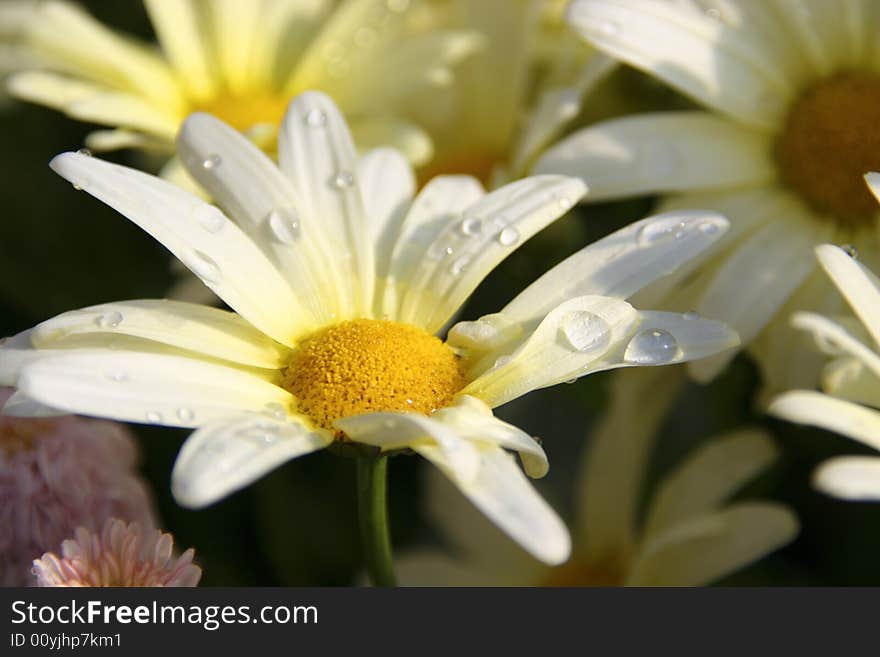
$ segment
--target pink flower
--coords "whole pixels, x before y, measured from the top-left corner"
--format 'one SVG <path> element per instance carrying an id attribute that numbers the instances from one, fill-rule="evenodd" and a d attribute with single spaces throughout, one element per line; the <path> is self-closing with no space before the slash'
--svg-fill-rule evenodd
<path id="1" fill-rule="evenodd" d="M 130 432 L 120 424 L 71 416 L 39 418 L 18 418 L 0 415 L 0 560 L 0 585 L 11 586 L 32 585 L 31 562 L 45 552 L 58 549 L 63 540 L 72 536 L 77 526 L 98 532 L 108 518 L 115 517 L 138 523 L 151 530 L 155 525 L 152 501 L 146 485 L 136 472 L 137 446 Z M 13 391 L 0 388 L 0 408 Z"/>
<path id="2" fill-rule="evenodd" d="M 81 528 L 76 529 L 75 538 L 62 542 L 62 557 L 49 552 L 33 562 L 38 587 L 175 587 L 196 586 L 201 576 L 201 568 L 192 563 L 194 552 L 191 547 L 178 558 L 173 557 L 173 537 L 158 530 L 145 531 L 136 523 L 128 524 L 116 518 L 107 521 L 100 535 Z"/>

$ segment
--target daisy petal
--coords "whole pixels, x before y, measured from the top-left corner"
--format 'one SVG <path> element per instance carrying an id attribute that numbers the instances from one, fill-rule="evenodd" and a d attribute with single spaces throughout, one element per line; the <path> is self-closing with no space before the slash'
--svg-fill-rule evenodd
<path id="1" fill-rule="evenodd" d="M 690 455 L 671 475 L 667 476 L 654 494 L 646 516 L 643 534 L 649 540 L 663 531 L 706 513 L 711 513 L 744 485 L 768 467 L 776 459 L 778 452 L 767 434 L 757 430 L 744 430 L 713 440 Z"/>
<path id="2" fill-rule="evenodd" d="M 610 120 L 574 133 L 547 151 L 536 164 L 535 172 L 579 176 L 590 185 L 590 201 L 649 193 L 747 185 L 773 180 L 775 171 L 764 134 L 702 111 L 686 111 L 645 114 Z"/>
<path id="3" fill-rule="evenodd" d="M 179 154 L 188 171 L 266 254 L 274 258 L 289 284 L 316 318 L 329 322 L 330 314 L 340 309 L 332 307 L 336 291 L 341 285 L 333 275 L 335 269 L 327 265 L 331 251 L 325 232 L 320 224 L 308 221 L 303 217 L 304 205 L 290 182 L 266 154 L 236 130 L 209 114 L 196 113 L 189 116 L 181 127 L 177 141 Z"/>
<path id="4" fill-rule="evenodd" d="M 634 586 L 699 586 L 708 584 L 757 560 L 792 540 L 798 532 L 797 517 L 782 505 L 769 503 L 743 503 L 731 506 L 714 514 L 704 516 L 670 529 L 644 545 L 631 568 L 627 583 Z"/>
<path id="5" fill-rule="evenodd" d="M 231 307 L 263 332 L 284 344 L 291 344 L 295 337 L 312 328 L 314 321 L 302 307 L 289 286 L 274 266 L 250 239 L 218 209 L 170 183 L 141 172 L 76 153 L 65 153 L 54 158 L 50 165 L 57 173 L 114 208 L 161 242 Z"/>
<path id="6" fill-rule="evenodd" d="M 226 417 L 201 427 L 188 438 L 177 457 L 172 474 L 172 491 L 177 502 L 188 508 L 202 508 L 246 486 L 287 461 L 323 448 L 332 443 L 332 437 L 323 432 L 310 431 L 305 425 L 294 418 L 282 421 L 258 414 L 247 414 L 234 417 Z"/>
<path id="7" fill-rule="evenodd" d="M 56 409 L 37 402 L 20 391 L 15 391 L 7 400 L 0 410 L 0 415 L 19 417 L 52 417 L 69 415 L 69 412 Z"/>
<path id="8" fill-rule="evenodd" d="M 781 120 L 788 100 L 793 97 L 796 80 L 788 81 L 785 71 L 769 65 L 764 53 L 750 37 L 747 30 L 736 30 L 702 13 L 691 11 L 656 0 L 648 0 L 627 6 L 610 0 L 575 0 L 568 9 L 568 21 L 581 35 L 603 51 L 664 80 L 684 93 L 747 124 L 771 128 Z"/>
<path id="9" fill-rule="evenodd" d="M 362 149 L 374 149 L 382 147 L 391 147 L 402 153 L 413 166 L 421 166 L 429 162 L 434 154 L 434 146 L 430 137 L 423 129 L 411 123 L 398 118 L 379 116 L 372 116 L 350 121 L 350 128 L 356 144 Z"/>
<path id="10" fill-rule="evenodd" d="M 118 334 L 138 337 L 217 358 L 257 367 L 277 369 L 284 365 L 288 350 L 267 337 L 236 314 L 206 306 L 167 300 L 137 300 L 99 305 L 65 313 L 42 323 L 33 329 L 30 342 L 37 348 L 51 348 L 53 342 L 74 336 L 93 334 Z"/>
<path id="11" fill-rule="evenodd" d="M 532 320 L 544 315 L 565 300 L 576 296 L 593 295 L 627 298 L 659 278 L 672 272 L 716 242 L 725 232 L 729 224 L 725 218 L 715 213 L 691 210 L 670 212 L 638 221 L 584 248 L 551 269 L 519 294 L 503 309 L 503 313 L 519 320 Z"/>
<path id="12" fill-rule="evenodd" d="M 26 365 L 45 356 L 45 353 L 39 353 L 30 342 L 33 329 L 29 329 L 14 336 L 0 340 L 0 386 L 15 386 L 21 371 Z"/>
<path id="13" fill-rule="evenodd" d="M 880 458 L 874 457 L 836 457 L 824 462 L 816 471 L 813 476 L 813 485 L 818 489 L 832 496 L 848 500 L 854 500 L 875 501 L 880 500 Z"/>
<path id="14" fill-rule="evenodd" d="M 861 361 L 857 358 L 840 357 L 827 364 L 822 375 L 822 389 L 836 397 L 875 407 L 880 409 L 880 378 Z"/>
<path id="15" fill-rule="evenodd" d="M 816 254 L 823 268 L 846 299 L 853 311 L 860 319 L 876 343 L 880 345 L 880 291 L 877 278 L 865 267 L 840 248 L 829 244 L 816 246 Z"/>
<path id="16" fill-rule="evenodd" d="M 349 317 L 371 310 L 375 276 L 373 246 L 357 177 L 357 161 L 354 145 L 343 116 L 330 98 L 319 92 L 303 92 L 292 101 L 283 120 L 278 139 L 280 168 L 293 183 L 302 203 L 303 220 L 323 228 L 326 241 L 341 246 L 341 252 L 333 254 L 327 263 L 337 263 L 340 272 L 338 280 L 344 283 L 344 288 L 337 290 L 341 307 Z"/>
<path id="17" fill-rule="evenodd" d="M 771 415 L 793 422 L 823 428 L 849 437 L 875 449 L 880 450 L 880 412 L 866 408 L 851 402 L 837 399 L 815 391 L 798 390 L 785 393 L 773 400 L 767 411 Z"/>
<path id="18" fill-rule="evenodd" d="M 564 214 L 587 190 L 580 180 L 558 176 L 536 176 L 507 185 L 487 195 L 466 209 L 460 221 L 446 225 L 425 248 L 422 263 L 412 274 L 409 287 L 402 304 L 399 320 L 422 326 L 430 333 L 439 330 L 449 319 L 490 271 L 524 241 Z"/>
<path id="19" fill-rule="evenodd" d="M 835 355 L 845 354 L 855 357 L 868 368 L 876 376 L 880 377 L 880 356 L 856 338 L 840 325 L 824 316 L 813 313 L 800 311 L 792 315 L 791 323 L 793 327 L 811 333 L 822 351 Z"/>
<path id="20" fill-rule="evenodd" d="M 418 446 L 414 449 L 434 463 L 485 515 L 535 557 L 551 565 L 557 565 L 567 560 L 572 549 L 568 530 L 558 516 L 530 484 L 516 463 L 513 457 L 500 448 L 489 448 L 481 450 L 478 476 L 473 482 L 462 478 L 445 457 L 439 448 L 427 446 Z"/>
<path id="21" fill-rule="evenodd" d="M 123 351 L 89 351 L 78 349 L 38 360 L 24 367 L 17 383 L 18 388 L 36 401 L 61 410 L 125 421 L 183 427 L 196 427 L 241 411 L 261 412 L 279 406 L 287 408 L 292 400 L 291 395 L 281 388 L 252 373 L 202 360 L 172 355 Z"/>

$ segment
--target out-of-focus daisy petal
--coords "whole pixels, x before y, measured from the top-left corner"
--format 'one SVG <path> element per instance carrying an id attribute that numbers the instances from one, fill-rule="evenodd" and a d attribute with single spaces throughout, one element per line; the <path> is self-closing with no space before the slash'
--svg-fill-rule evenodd
<path id="1" fill-rule="evenodd" d="M 402 119 L 371 117 L 352 121 L 350 125 L 353 137 L 360 148 L 373 149 L 384 147 L 391 147 L 404 154 L 409 162 L 414 166 L 420 166 L 429 162 L 434 154 L 434 146 L 430 137 L 424 130 L 409 122 Z"/>
<path id="2" fill-rule="evenodd" d="M 880 458 L 876 457 L 836 457 L 823 462 L 817 469 L 812 478 L 813 486 L 832 496 L 848 500 L 863 501 L 875 501 L 880 500 Z"/>
<path id="3" fill-rule="evenodd" d="M 880 412 L 866 408 L 851 402 L 834 398 L 818 392 L 802 390 L 784 393 L 775 399 L 768 408 L 768 414 L 797 423 L 820 427 L 849 437 L 875 449 L 880 449 Z"/>
<path id="4" fill-rule="evenodd" d="M 816 246 L 816 254 L 820 263 L 841 293 L 846 299 L 853 311 L 857 315 L 876 343 L 880 345 L 880 291 L 877 278 L 863 265 L 855 260 L 841 248 L 828 244 Z"/>
<path id="5" fill-rule="evenodd" d="M 880 376 L 880 356 L 851 334 L 839 324 L 820 315 L 806 312 L 798 312 L 793 315 L 791 320 L 792 326 L 810 332 L 822 350 L 832 355 L 846 354 L 855 357 L 873 372 L 876 376 Z"/>
<path id="6" fill-rule="evenodd" d="M 303 421 L 289 415 L 285 421 L 255 413 L 223 418 L 201 427 L 185 442 L 177 458 L 172 475 L 172 487 L 175 498 L 180 504 L 192 508 L 204 507 L 247 485 L 289 460 L 326 447 L 333 439 L 327 432 L 310 430 Z"/>

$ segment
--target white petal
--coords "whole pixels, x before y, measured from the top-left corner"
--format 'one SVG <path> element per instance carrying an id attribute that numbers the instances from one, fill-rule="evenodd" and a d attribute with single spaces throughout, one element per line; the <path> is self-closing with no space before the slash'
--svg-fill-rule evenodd
<path id="1" fill-rule="evenodd" d="M 260 412 L 280 406 L 286 408 L 292 403 L 292 396 L 280 387 L 252 373 L 204 360 L 171 355 L 122 351 L 89 351 L 77 349 L 33 362 L 23 368 L 17 385 L 25 394 L 46 405 L 71 412 L 133 422 L 185 427 L 194 427 L 243 411 Z"/>
<path id="2" fill-rule="evenodd" d="M 747 124 L 769 128 L 781 121 L 789 99 L 793 97 L 794 89 L 785 69 L 772 66 L 754 40 L 749 38 L 750 28 L 734 29 L 703 14 L 674 7 L 668 3 L 648 0 L 628 6 L 607 0 L 577 0 L 569 6 L 568 20 L 578 32 L 603 51 L 664 80 L 684 93 Z"/>
<path id="3" fill-rule="evenodd" d="M 65 153 L 54 158 L 49 165 L 59 174 L 115 209 L 152 235 L 182 261 L 231 307 L 266 334 L 284 344 L 291 344 L 296 336 L 314 327 L 314 321 L 303 308 L 275 267 L 249 238 L 219 210 L 172 184 L 141 172 L 76 153 Z"/>
<path id="4" fill-rule="evenodd" d="M 729 224 L 725 218 L 715 213 L 693 210 L 670 212 L 636 222 L 584 248 L 554 267 L 519 294 L 501 312 L 521 320 L 534 319 L 545 314 L 564 300 L 578 296 L 593 295 L 627 298 L 658 279 L 672 272 L 716 242 L 725 232 Z"/>
<path id="5" fill-rule="evenodd" d="M 240 133 L 213 116 L 201 112 L 189 116 L 183 124 L 177 140 L 179 155 L 191 175 L 277 265 L 304 304 L 319 321 L 326 322 L 340 310 L 335 303 L 336 290 L 342 285 L 332 264 L 333 249 L 323 226 L 325 218 L 313 219 L 305 217 L 304 203 L 290 182 L 266 154 Z"/>
<path id="6" fill-rule="evenodd" d="M 638 586 L 701 586 L 712 582 L 759 559 L 792 540 L 797 535 L 798 525 L 796 516 L 784 506 L 771 503 L 741 503 L 729 507 L 717 513 L 701 517 L 662 533 L 643 547 L 632 566 L 627 584 Z"/>
<path id="7" fill-rule="evenodd" d="M 246 414 L 219 419 L 200 428 L 189 437 L 181 449 L 175 463 L 172 475 L 172 490 L 175 498 L 181 505 L 191 508 L 204 507 L 249 484 L 285 462 L 325 447 L 333 440 L 326 432 L 312 431 L 294 417 L 283 421 L 256 414 Z"/>
<path id="8" fill-rule="evenodd" d="M 827 364 L 822 374 L 822 389 L 833 396 L 873 407 L 880 408 L 880 378 L 867 368 L 863 362 L 856 358 L 848 357 L 840 357 Z"/>
<path id="9" fill-rule="evenodd" d="M 330 98 L 319 92 L 305 92 L 296 97 L 291 103 L 284 118 L 278 138 L 280 168 L 292 182 L 302 203 L 303 220 L 322 227 L 327 241 L 333 249 L 328 266 L 338 265 L 339 280 L 346 286 L 338 291 L 344 311 L 351 317 L 371 310 L 375 275 L 373 246 L 357 177 L 357 160 L 353 142 L 343 116 Z"/>
<path id="10" fill-rule="evenodd" d="M 877 279 L 865 266 L 855 260 L 840 248 L 829 244 L 816 247 L 816 254 L 820 263 L 844 296 L 852 309 L 860 319 L 876 343 L 880 344 L 880 291 Z"/>
<path id="11" fill-rule="evenodd" d="M 824 462 L 816 471 L 813 476 L 813 485 L 820 490 L 830 495 L 847 500 L 866 501 L 875 501 L 880 500 L 880 458 L 874 457 L 837 457 Z"/>
<path id="12" fill-rule="evenodd" d="M 480 399 L 492 407 L 505 403 L 532 390 L 560 383 L 581 376 L 610 349 L 618 350 L 638 320 L 637 312 L 625 301 L 609 297 L 587 296 L 569 300 L 551 311 L 536 328 L 521 341 L 490 352 L 472 370 L 481 371 L 494 361 L 495 365 L 473 380 L 462 392 Z"/>
<path id="13" fill-rule="evenodd" d="M 356 119 L 350 119 L 350 127 L 352 134 L 359 149 L 373 149 L 387 147 L 391 147 L 403 154 L 412 166 L 422 166 L 429 162 L 434 154 L 434 145 L 428 133 L 418 126 L 398 118 L 381 115 L 373 116 Z"/>
<path id="14" fill-rule="evenodd" d="M 336 420 L 334 426 L 343 431 L 353 440 L 377 446 L 385 450 L 407 448 L 416 449 L 420 446 L 436 447 L 442 452 L 444 458 L 463 481 L 471 482 L 477 477 L 480 464 L 480 456 L 478 448 L 461 437 L 455 429 L 436 419 L 416 413 L 395 413 L 388 412 L 364 414 Z"/>
<path id="15" fill-rule="evenodd" d="M 734 494 L 740 488 L 767 468 L 776 459 L 778 452 L 769 436 L 764 432 L 756 430 L 743 430 L 712 440 L 692 453 L 669 475 L 665 477 L 653 495 L 646 517 L 643 535 L 649 539 L 674 526 L 713 511 Z"/>
<path id="16" fill-rule="evenodd" d="M 732 187 L 759 183 L 774 179 L 775 169 L 770 154 L 770 142 L 764 134 L 701 111 L 685 111 L 645 114 L 609 120 L 579 131 L 561 141 L 542 156 L 535 168 L 536 172 L 580 176 L 590 187 L 589 201 L 668 191 L 681 191 L 721 187 Z"/>
<path id="17" fill-rule="evenodd" d="M 762 330 L 815 267 L 812 252 L 817 239 L 831 228 L 818 227 L 803 215 L 805 211 L 797 207 L 791 207 L 787 212 L 753 232 L 716 268 L 695 309 L 706 317 L 716 318 L 727 323 L 739 333 L 743 344 L 747 344 Z M 691 365 L 689 369 L 698 380 L 706 381 L 715 376 L 736 353 L 732 352 L 724 356 Z"/>
<path id="18" fill-rule="evenodd" d="M 393 249 L 400 233 L 402 224 L 414 196 L 416 184 L 412 168 L 404 156 L 397 150 L 390 148 L 378 148 L 370 151 L 358 160 L 358 177 L 367 218 L 371 231 L 372 242 L 374 246 L 377 277 L 381 282 L 387 279 L 391 263 Z M 377 309 L 377 315 L 381 315 L 381 309 Z"/>
<path id="19" fill-rule="evenodd" d="M 60 410 L 40 403 L 24 394 L 20 391 L 15 391 L 6 401 L 0 409 L 0 415 L 19 417 L 53 417 L 69 415 L 69 412 Z"/>
<path id="20" fill-rule="evenodd" d="M 27 364 L 41 357 L 34 348 L 31 342 L 32 329 L 28 329 L 14 336 L 0 340 L 0 386 L 15 386 L 21 371 Z"/>
<path id="21" fill-rule="evenodd" d="M 409 282 L 421 264 L 425 253 L 425 245 L 434 243 L 442 230 L 457 220 L 461 212 L 486 195 L 482 185 L 474 178 L 467 176 L 440 176 L 429 181 L 418 194 L 403 220 L 392 253 L 388 273 L 388 277 L 381 302 L 386 315 L 396 318 L 399 314 L 399 303 L 409 288 Z"/>
<path id="22" fill-rule="evenodd" d="M 251 55 L 254 44 L 259 38 L 263 7 L 263 2 L 241 2 L 237 0 L 214 0 L 206 5 L 204 21 L 209 23 L 214 41 L 213 58 L 220 70 L 225 85 L 233 95 L 240 95 L 251 91 L 253 83 L 251 79 Z"/>
<path id="23" fill-rule="evenodd" d="M 774 400 L 766 411 L 770 414 L 794 422 L 819 427 L 842 434 L 880 451 L 880 413 L 851 402 L 837 399 L 818 392 L 802 390 L 785 393 Z"/>
<path id="24" fill-rule="evenodd" d="M 586 187 L 577 179 L 554 176 L 536 176 L 513 183 L 489 194 L 465 210 L 460 220 L 448 223 L 430 243 L 424 243 L 423 262 L 412 274 L 407 292 L 402 304 L 398 320 L 415 324 L 433 332 L 443 326 L 491 270 L 524 241 L 564 214 L 586 191 Z"/>
<path id="25" fill-rule="evenodd" d="M 68 312 L 46 321 L 34 328 L 31 338 L 32 344 L 38 348 L 51 348 L 53 342 L 73 336 L 101 333 L 128 335 L 251 366 L 278 369 L 285 364 L 288 350 L 265 336 L 236 314 L 210 307 L 168 300 L 138 300 L 104 304 Z"/>
<path id="26" fill-rule="evenodd" d="M 791 323 L 793 327 L 810 332 L 823 352 L 837 356 L 842 354 L 852 356 L 856 358 L 873 372 L 876 376 L 880 377 L 880 356 L 853 336 L 841 326 L 835 322 L 817 314 L 800 311 L 792 316 Z"/>
<path id="27" fill-rule="evenodd" d="M 535 557 L 551 565 L 557 565 L 567 560 L 571 551 L 571 543 L 567 528 L 550 506 L 544 501 L 527 480 L 511 455 L 500 448 L 491 448 L 480 450 L 481 461 L 477 478 L 471 482 L 461 478 L 437 447 L 420 446 L 414 449 L 433 462 L 491 520 Z"/>

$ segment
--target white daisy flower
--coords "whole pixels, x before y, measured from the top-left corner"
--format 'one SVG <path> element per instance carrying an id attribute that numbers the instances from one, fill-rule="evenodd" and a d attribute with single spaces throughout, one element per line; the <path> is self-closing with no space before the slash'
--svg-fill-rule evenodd
<path id="1" fill-rule="evenodd" d="M 474 175 L 484 183 L 496 186 L 523 175 L 532 161 L 580 111 L 583 98 L 615 65 L 615 60 L 599 53 L 584 43 L 563 19 L 566 0 L 434 0 L 433 6 L 448 27 L 460 30 L 474 30 L 485 37 L 485 45 L 456 68 L 454 81 L 449 87 L 429 89 L 414 96 L 409 114 L 433 136 L 435 143 L 434 158 L 418 174 L 426 180 L 437 175 L 459 173 Z"/>
<path id="2" fill-rule="evenodd" d="M 479 34 L 431 28 L 435 26 L 422 0 L 352 0 L 340 4 L 332 0 L 211 0 L 143 0 L 160 46 L 159 50 L 107 28 L 75 4 L 62 0 L 42 1 L 24 29 L 26 45 L 43 59 L 41 66 L 27 66 L 8 81 L 15 96 L 54 108 L 76 119 L 112 128 L 91 133 L 86 145 L 95 151 L 128 147 L 172 151 L 174 139 L 185 117 L 195 111 L 210 112 L 245 133 L 262 146 L 274 150 L 277 127 L 292 96 L 308 89 L 319 89 L 331 95 L 345 112 L 362 147 L 391 143 L 419 163 L 431 157 L 431 141 L 423 131 L 399 116 L 401 100 L 422 88 L 450 82 L 450 67 L 480 46 Z M 180 174 L 178 164 L 172 160 L 166 172 L 171 178 Z"/>
<path id="3" fill-rule="evenodd" d="M 834 356 L 825 369 L 822 384 L 826 394 L 810 390 L 796 390 L 785 393 L 775 399 L 768 408 L 771 414 L 794 422 L 816 426 L 843 434 L 874 449 L 880 449 L 880 413 L 876 410 L 880 403 L 880 313 L 880 283 L 873 273 L 840 248 L 832 245 L 822 245 L 815 250 L 820 263 L 862 323 L 864 336 L 854 334 L 843 325 L 821 315 L 805 312 L 795 314 L 792 319 L 793 325 L 812 334 L 823 351 Z M 820 466 L 814 475 L 814 484 L 820 489 L 837 497 L 856 500 L 880 500 L 880 457 L 853 456 L 833 458 Z M 874 189 L 880 191 L 880 176 L 872 173 Z"/>
<path id="4" fill-rule="evenodd" d="M 834 309 L 834 294 L 815 265 L 812 248 L 826 242 L 853 245 L 867 262 L 877 262 L 877 208 L 861 181 L 865 172 L 880 168 L 880 143 L 876 127 L 880 119 L 880 64 L 876 47 L 880 6 L 871 1 L 773 0 L 766 2 L 734 2 L 727 0 L 573 0 L 567 19 L 593 46 L 668 83 L 703 106 L 702 110 L 637 114 L 599 123 L 573 134 L 545 154 L 534 170 L 583 176 L 591 185 L 590 201 L 644 194 L 664 194 L 661 208 L 709 207 L 730 218 L 732 229 L 694 272 L 684 271 L 640 301 L 696 311 L 722 319 L 735 328 L 761 366 L 767 391 L 814 385 L 822 361 L 804 353 L 804 344 L 787 324 L 792 309 Z M 689 366 L 699 381 L 713 378 L 733 356 L 731 352 Z"/>
<path id="5" fill-rule="evenodd" d="M 496 314 L 452 327 L 446 343 L 435 337 L 482 279 L 517 246 L 560 216 L 587 191 L 580 179 L 537 175 L 487 194 L 473 177 L 436 177 L 414 198 L 413 170 L 400 152 L 381 148 L 358 158 L 342 114 L 326 95 L 307 91 L 292 102 L 279 131 L 279 166 L 237 131 L 208 114 L 188 117 L 177 141 L 182 160 L 224 211 L 161 179 L 77 153 L 62 153 L 50 165 L 70 182 L 113 207 L 163 243 L 235 311 L 164 300 L 141 300 L 106 304 L 62 314 L 10 339 L 0 351 L 0 379 L 19 388 L 8 406 L 23 408 L 27 400 L 83 414 L 197 429 L 180 451 L 173 473 L 173 493 L 184 506 L 202 507 L 248 484 L 285 461 L 342 441 L 373 446 L 384 452 L 409 448 L 433 462 L 485 513 L 538 558 L 555 564 L 568 558 L 569 540 L 564 525 L 533 489 L 505 450 L 519 451 L 528 475 L 543 476 L 549 468 L 543 448 L 524 432 L 493 417 L 491 409 L 533 390 L 608 368 L 675 363 L 710 355 L 737 344 L 737 336 L 722 323 L 678 314 L 636 310 L 623 299 L 707 248 L 725 231 L 726 219 L 711 212 L 674 213 L 640 221 L 578 252 L 541 277 Z"/>
<path id="6" fill-rule="evenodd" d="M 640 417 L 662 414 L 667 390 L 656 369 L 622 372 L 615 380 L 614 402 L 584 452 L 572 519 L 573 553 L 569 562 L 553 568 L 538 562 L 511 543 L 463 502 L 463 498 L 438 477 L 430 476 L 427 496 L 428 514 L 450 539 L 452 552 L 426 548 L 401 554 L 396 566 L 401 583 L 419 585 L 543 586 L 704 586 L 756 561 L 791 541 L 799 530 L 796 515 L 779 503 L 746 499 L 730 500 L 743 486 L 774 464 L 778 452 L 765 432 L 753 429 L 741 430 L 709 440 L 662 477 L 646 498 L 644 515 L 640 513 L 645 476 L 656 433 L 647 430 Z"/>

